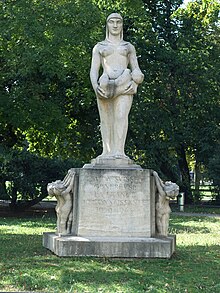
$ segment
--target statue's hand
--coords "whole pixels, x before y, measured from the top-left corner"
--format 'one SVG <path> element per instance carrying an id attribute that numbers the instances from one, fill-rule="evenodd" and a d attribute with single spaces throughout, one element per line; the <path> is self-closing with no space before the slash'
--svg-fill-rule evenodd
<path id="1" fill-rule="evenodd" d="M 131 76 L 135 83 L 139 84 L 143 82 L 144 78 L 144 74 L 138 69 L 134 69 L 131 74 Z"/>
<path id="2" fill-rule="evenodd" d="M 136 94 L 137 90 L 137 85 L 133 80 L 125 90 L 123 94 L 130 94 L 131 95 Z"/>
<path id="3" fill-rule="evenodd" d="M 153 171 L 153 175 L 158 177 L 158 173 L 155 171 Z"/>
<path id="4" fill-rule="evenodd" d="M 99 98 L 101 98 L 108 99 L 108 98 L 105 91 L 99 86 L 96 88 L 96 93 Z"/>

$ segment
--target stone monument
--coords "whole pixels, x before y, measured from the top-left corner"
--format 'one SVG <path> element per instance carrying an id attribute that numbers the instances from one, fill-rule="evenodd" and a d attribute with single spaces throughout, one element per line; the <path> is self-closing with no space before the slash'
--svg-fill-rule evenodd
<path id="1" fill-rule="evenodd" d="M 137 91 L 138 86 L 143 80 L 144 76 L 139 67 L 134 46 L 123 40 L 123 20 L 120 14 L 114 12 L 108 16 L 106 26 L 106 39 L 94 46 L 93 51 L 90 75 L 92 85 L 96 95 L 100 118 L 103 149 L 102 154 L 80 169 L 76 168 L 71 168 L 65 178 L 48 184 L 48 193 L 57 197 L 57 233 L 44 233 L 43 240 L 43 245 L 59 256 L 87 256 L 110 257 L 158 257 L 167 258 L 171 257 L 175 249 L 175 236 L 168 236 L 168 227 L 170 210 L 169 203 L 169 198 L 178 195 L 178 186 L 171 182 L 163 182 L 155 171 L 144 169 L 137 165 L 125 154 L 124 149 L 128 126 L 128 117 L 134 95 Z M 102 66 L 102 73 L 99 77 L 99 71 Z"/>

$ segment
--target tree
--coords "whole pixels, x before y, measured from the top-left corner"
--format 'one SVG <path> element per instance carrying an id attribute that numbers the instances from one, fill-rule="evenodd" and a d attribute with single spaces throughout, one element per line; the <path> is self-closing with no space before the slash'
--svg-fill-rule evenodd
<path id="1" fill-rule="evenodd" d="M 145 80 L 134 99 L 131 113 L 126 152 L 144 167 L 157 170 L 164 179 L 170 179 L 178 183 L 186 194 L 188 203 L 191 199 L 188 156 L 193 155 L 198 163 L 210 169 L 217 160 L 214 150 L 218 144 L 219 130 L 219 30 L 218 19 L 219 3 L 215 1 L 194 1 L 185 8 L 179 7 L 183 1 L 178 0 L 166 1 L 153 1 L 149 0 L 127 1 L 122 0 L 112 1 L 72 1 L 68 0 L 28 1 L 21 0 L 17 4 L 13 0 L 0 3 L 1 12 L 0 55 L 1 70 L 0 75 L 0 143 L 9 154 L 15 150 L 20 152 L 26 150 L 39 156 L 54 158 L 73 158 L 83 164 L 100 153 L 101 147 L 99 128 L 99 120 L 95 97 L 89 79 L 89 70 L 92 47 L 105 36 L 105 17 L 113 11 L 120 11 L 124 19 L 124 38 L 135 45 L 141 69 L 145 74 Z M 0 177 L 3 190 L 6 178 Z"/>
<path id="2" fill-rule="evenodd" d="M 83 156 L 77 153 L 75 146 L 86 140 L 92 126 L 93 117 L 84 114 L 90 107 L 94 107 L 94 99 L 89 90 L 90 84 L 88 76 L 91 50 L 95 37 L 100 32 L 94 29 L 100 18 L 98 11 L 90 1 L 57 1 L 21 1 L 17 3 L 13 1 L 1 2 L 0 6 L 1 12 L 1 31 L 0 36 L 1 48 L 0 52 L 1 74 L 0 95 L 1 131 L 2 143 L 9 147 L 27 145 L 30 151 L 46 156 Z M 79 135 L 78 124 L 85 125 L 85 132 Z M 64 143 L 70 148 L 63 152 Z"/>
<path id="3" fill-rule="evenodd" d="M 150 14 L 154 37 L 150 34 L 146 36 L 141 48 L 141 65 L 146 71 L 146 81 L 142 91 L 142 95 L 137 102 L 135 112 L 137 122 L 139 118 L 140 124 L 133 122 L 134 140 L 136 153 L 146 165 L 159 169 L 165 176 L 175 180 L 179 169 L 181 190 L 185 192 L 187 197 L 187 202 L 192 201 L 190 186 L 190 180 L 187 154 L 192 150 L 197 152 L 204 159 L 209 157 L 219 133 L 218 125 L 219 117 L 219 65 L 219 47 L 218 36 L 219 26 L 217 25 L 219 6 L 218 2 L 205 1 L 206 5 L 200 1 L 193 2 L 186 8 L 177 9 L 181 1 L 144 1 L 146 10 Z"/>
<path id="4" fill-rule="evenodd" d="M 89 74 L 90 54 L 96 35 L 101 33 L 97 28 L 100 20 L 99 11 L 91 1 L 38 1 L 17 1 L 0 1 L 0 21 L 1 25 L 0 40 L 0 142 L 1 152 L 0 165 L 2 172 L 0 178 L 1 191 L 7 196 L 6 181 L 10 182 L 12 189 L 11 197 L 14 207 L 19 194 L 23 193 L 23 199 L 31 198 L 36 195 L 37 187 L 36 179 L 30 177 L 36 173 L 37 164 L 32 164 L 32 174 L 26 173 L 23 168 L 38 158 L 41 165 L 42 156 L 63 159 L 69 157 L 74 158 L 74 161 L 87 159 L 94 151 L 92 145 L 96 135 L 94 131 L 98 122 L 94 97 L 88 89 L 90 87 Z M 24 174 L 34 187 L 32 196 L 29 188 L 27 192 L 28 183 L 24 181 Z M 40 192 L 39 200 L 47 195 L 44 187 L 44 195 Z M 92 115 L 87 115 L 90 110 Z M 87 146 L 82 149 L 81 145 Z M 35 153 L 35 156 L 28 153 Z M 86 142 L 90 140 L 90 145 Z"/>
<path id="5" fill-rule="evenodd" d="M 180 22 L 179 37 L 179 45 L 181 49 L 180 59 L 184 61 L 185 69 L 184 80 L 187 80 L 187 87 L 185 87 L 185 95 L 187 111 L 186 116 L 185 135 L 190 151 L 194 153 L 195 159 L 195 168 L 197 171 L 196 189 L 199 190 L 199 174 L 201 165 L 208 166 L 208 161 L 212 158 L 212 154 L 219 143 L 219 95 L 220 91 L 219 84 L 219 74 L 220 64 L 218 56 L 220 51 L 219 40 L 219 16 L 218 16 L 220 5 L 219 1 L 196 1 L 189 4 L 186 9 L 181 9 L 176 13 L 177 18 Z"/>
<path id="6" fill-rule="evenodd" d="M 5 196 L 4 198 L 11 201 L 10 206 L 11 210 L 17 211 L 23 210 L 39 202 L 47 196 L 47 183 L 54 181 L 58 178 L 64 178 L 66 171 L 74 165 L 74 167 L 79 167 L 79 162 L 71 160 L 64 160 L 45 158 L 32 154 L 25 150 L 22 151 L 14 150 L 9 153 L 7 150 L 1 149 L 0 158 L 0 169 L 2 188 Z"/>

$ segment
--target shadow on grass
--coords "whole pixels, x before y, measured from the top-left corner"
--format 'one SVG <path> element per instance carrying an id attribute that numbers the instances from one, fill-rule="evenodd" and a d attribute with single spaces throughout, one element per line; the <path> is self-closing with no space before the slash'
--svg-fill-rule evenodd
<path id="1" fill-rule="evenodd" d="M 26 257 L 17 255 L 17 259 L 8 261 L 5 270 L 5 274 L 9 274 L 10 282 L 14 282 L 18 288 L 23 288 L 26 290 L 50 292 L 127 292 L 206 292 L 217 293 L 219 288 L 218 270 L 220 263 L 217 252 L 219 248 L 216 244 L 215 246 L 201 246 L 180 248 L 175 256 L 171 259 L 139 259 L 133 260 L 107 259 L 102 258 L 100 259 L 88 257 L 79 258 L 75 257 L 71 258 L 60 258 L 51 254 L 35 257 L 28 254 Z"/>
<path id="2" fill-rule="evenodd" d="M 81 260 L 78 258 L 72 258 L 72 262 L 68 261 L 62 266 L 59 279 L 63 287 L 67 291 L 70 283 L 73 287 L 88 289 L 89 293 L 94 288 L 112 288 L 109 292 L 114 292 L 114 286 L 120 286 L 122 292 L 144 292 L 148 291 L 155 292 L 186 292 L 186 289 L 197 290 L 202 289 L 206 292 L 219 292 L 213 288 L 218 284 L 218 269 L 220 262 L 218 255 L 219 248 L 216 244 L 208 247 L 202 246 L 191 247 L 179 249 L 176 255 L 171 260 L 163 259 L 139 259 L 128 261 L 129 260 L 95 259 L 87 259 L 85 264 L 85 259 Z M 206 271 L 208 266 L 209 272 Z"/>
<path id="3" fill-rule="evenodd" d="M 208 227 L 208 224 L 206 227 L 206 222 L 207 224 L 214 223 L 219 223 L 219 219 L 217 218 L 201 218 L 196 216 L 188 217 L 185 218 L 172 215 L 171 219 L 170 220 L 170 231 L 173 231 L 173 233 L 179 233 L 177 234 L 184 233 L 195 233 L 203 234 L 212 233 L 212 229 Z"/>
<path id="4" fill-rule="evenodd" d="M 172 259 L 136 259 L 130 260 L 84 257 L 61 258 L 54 255 L 42 246 L 42 236 L 40 231 L 47 229 L 53 231 L 55 223 L 55 218 L 41 219 L 31 219 L 0 219 L 0 224 L 5 225 L 0 229 L 4 232 L 1 236 L 0 263 L 0 289 L 4 288 L 4 284 L 13 285 L 16 291 L 25 291 L 60 292 L 64 293 L 69 292 L 137 292 L 198 292 L 215 293 L 220 292 L 219 272 L 220 262 L 220 247 L 217 245 L 185 245 L 177 246 L 177 250 Z M 193 217 L 185 219 L 171 216 L 171 228 L 176 229 L 178 233 L 191 231 L 193 233 L 211 233 L 211 225 L 208 229 L 205 224 L 212 223 L 219 223 L 218 219 L 202 218 L 202 224 L 199 218 Z M 13 230 L 20 231 L 16 234 Z"/>
<path id="5" fill-rule="evenodd" d="M 196 223 L 197 222 L 211 223 L 215 223 L 219 222 L 219 218 L 218 217 L 214 217 L 213 215 L 213 217 L 197 216 L 193 215 L 191 216 L 187 216 L 187 217 L 179 215 L 171 214 L 171 219 L 172 219 L 176 222 L 178 223 L 183 222 L 188 222 L 192 221 Z"/>
<path id="6" fill-rule="evenodd" d="M 56 225 L 56 217 L 54 216 L 45 216 L 41 217 L 25 217 L 19 218 L 15 217 L 7 218 L 0 218 L 0 226 L 4 226 L 3 225 L 8 227 L 13 226 L 27 227 L 35 229 L 44 227 L 45 228 L 51 228 L 52 230 L 54 229 L 54 225 Z"/>
<path id="7" fill-rule="evenodd" d="M 13 257 L 14 261 L 16 258 L 19 263 L 22 259 L 25 259 L 34 256 L 43 255 L 47 254 L 47 251 L 43 248 L 42 243 L 42 235 L 22 234 L 3 234 L 2 233 L 1 238 L 1 239 L 0 262 L 4 262 L 6 263 L 10 262 Z"/>
<path id="8" fill-rule="evenodd" d="M 14 234 L 3 234 L 1 238 L 0 263 L 0 280 L 7 280 L 8 284 L 13 284 L 17 289 L 36 291 L 53 292 L 130 292 L 201 292 L 199 291 L 217 293 L 219 289 L 219 283 L 218 278 L 220 262 L 219 255 L 219 246 L 215 245 L 207 246 L 185 246 L 177 247 L 177 251 L 172 259 L 140 259 L 126 260 L 102 258 L 82 257 L 61 258 L 54 255 L 42 247 L 42 235 Z"/>

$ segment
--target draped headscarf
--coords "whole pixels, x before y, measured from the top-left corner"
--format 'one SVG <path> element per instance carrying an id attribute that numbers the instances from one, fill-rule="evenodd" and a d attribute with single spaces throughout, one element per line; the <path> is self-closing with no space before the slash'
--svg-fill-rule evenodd
<path id="1" fill-rule="evenodd" d="M 107 17 L 106 22 L 106 37 L 107 41 L 109 37 L 109 32 L 108 30 L 107 23 L 110 19 L 115 18 L 122 20 L 123 23 L 123 19 L 122 16 L 118 13 L 112 13 Z M 120 35 L 120 39 L 123 40 L 123 28 Z"/>

